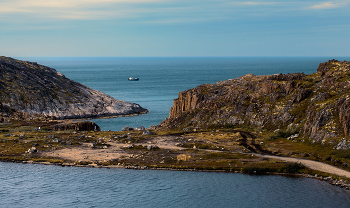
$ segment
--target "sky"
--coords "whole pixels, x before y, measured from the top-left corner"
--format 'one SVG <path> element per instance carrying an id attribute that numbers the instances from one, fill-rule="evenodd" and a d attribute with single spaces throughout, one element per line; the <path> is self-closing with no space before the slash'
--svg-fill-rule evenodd
<path id="1" fill-rule="evenodd" d="M 326 1 L 306 0 L 294 1 L 271 1 L 208 0 L 0 0 L 0 55 L 15 57 L 83 57 L 87 56 L 130 57 L 166 57 L 247 56 L 350 56 L 350 0 Z"/>

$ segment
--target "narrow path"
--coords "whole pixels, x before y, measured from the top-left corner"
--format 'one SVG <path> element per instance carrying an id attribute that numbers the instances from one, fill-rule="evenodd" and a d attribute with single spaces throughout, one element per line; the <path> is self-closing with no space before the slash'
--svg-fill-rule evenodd
<path id="1" fill-rule="evenodd" d="M 304 159 L 288 157 L 283 157 L 270 155 L 254 154 L 253 155 L 260 157 L 275 159 L 284 161 L 289 162 L 293 162 L 300 163 L 307 167 L 311 169 L 320 171 L 336 175 L 345 177 L 350 178 L 350 172 L 346 171 L 336 167 L 320 162 Z"/>

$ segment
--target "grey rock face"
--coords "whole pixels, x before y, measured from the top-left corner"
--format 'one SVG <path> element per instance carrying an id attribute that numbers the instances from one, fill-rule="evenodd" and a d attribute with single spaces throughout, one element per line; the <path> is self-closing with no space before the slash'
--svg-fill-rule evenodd
<path id="1" fill-rule="evenodd" d="M 276 129 L 296 135 L 289 138 L 295 140 L 303 138 L 308 139 L 313 143 L 319 143 L 323 145 L 332 145 L 336 149 L 345 149 L 350 148 L 349 142 L 342 139 L 350 136 L 350 62 L 344 61 L 331 60 L 319 65 L 316 73 L 308 75 L 302 73 L 255 76 L 251 74 L 225 81 L 221 81 L 214 84 L 205 84 L 179 93 L 170 110 L 169 117 L 152 129 L 180 129 L 186 131 L 193 131 L 197 128 L 204 129 L 233 128 L 253 128 L 259 131 L 261 129 L 269 131 Z"/>
<path id="2" fill-rule="evenodd" d="M 22 61 L 2 56 L 0 59 L 0 97 L 1 105 L 14 109 L 20 112 L 47 116 L 58 119 L 86 118 L 103 117 L 107 117 L 123 115 L 142 114 L 148 111 L 137 104 L 119 100 L 117 100 L 110 96 L 69 79 L 54 69 L 31 62 Z"/>

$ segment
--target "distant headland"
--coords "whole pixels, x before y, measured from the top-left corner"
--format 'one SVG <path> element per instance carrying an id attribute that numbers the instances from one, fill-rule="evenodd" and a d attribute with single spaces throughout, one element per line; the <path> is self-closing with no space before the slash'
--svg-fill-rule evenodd
<path id="1" fill-rule="evenodd" d="M 0 56 L 0 108 L 8 112 L 0 114 L 0 118 L 3 122 L 7 122 L 13 120 L 40 118 L 41 119 L 48 118 L 57 120 L 70 119 L 108 117 L 128 115 L 135 115 L 147 113 L 147 109 L 142 108 L 140 105 L 125 101 L 117 100 L 110 96 L 69 79 L 55 69 L 32 62 L 22 61 L 7 57 Z"/>

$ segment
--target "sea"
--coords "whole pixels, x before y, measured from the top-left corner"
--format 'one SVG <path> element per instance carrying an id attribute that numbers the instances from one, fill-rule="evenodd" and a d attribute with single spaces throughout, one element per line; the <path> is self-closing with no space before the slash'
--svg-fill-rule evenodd
<path id="1" fill-rule="evenodd" d="M 329 184 L 325 182 L 309 178 L 280 176 L 276 175 L 252 175 L 233 173 L 151 170 L 131 170 L 116 168 L 97 168 L 65 167 L 46 165 L 11 163 L 0 162 L 0 207 L 146 207 L 350 207 L 350 191 Z M 315 73 L 318 65 L 331 59 L 344 60 L 350 61 L 350 57 L 15 57 L 21 60 L 30 61 L 56 69 L 68 78 L 105 93 L 117 99 L 136 103 L 149 110 L 147 114 L 130 117 L 121 117 L 105 119 L 92 119 L 104 131 L 119 131 L 126 126 L 134 127 L 143 126 L 147 128 L 158 124 L 168 116 L 174 99 L 178 97 L 178 93 L 202 84 L 213 84 L 219 81 L 237 78 L 246 74 L 263 75 L 285 73 L 303 73 L 308 74 Z M 128 77 L 137 77 L 140 81 L 129 81 Z"/>

